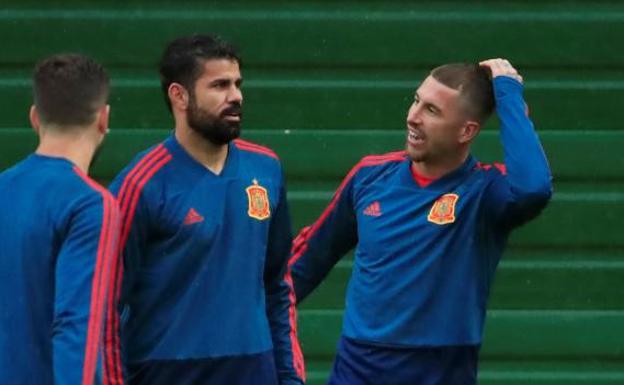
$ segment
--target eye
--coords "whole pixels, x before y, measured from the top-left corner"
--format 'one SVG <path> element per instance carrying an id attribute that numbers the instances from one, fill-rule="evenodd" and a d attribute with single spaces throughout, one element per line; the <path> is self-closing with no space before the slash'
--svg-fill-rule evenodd
<path id="1" fill-rule="evenodd" d="M 227 88 L 229 84 L 229 81 L 224 79 L 222 80 L 217 80 L 211 83 L 211 85 L 213 88 L 224 89 L 222 88 Z"/>
<path id="2" fill-rule="evenodd" d="M 431 113 L 432 114 L 437 115 L 439 111 L 438 110 L 438 109 L 431 105 L 428 105 L 427 107 L 427 111 Z"/>

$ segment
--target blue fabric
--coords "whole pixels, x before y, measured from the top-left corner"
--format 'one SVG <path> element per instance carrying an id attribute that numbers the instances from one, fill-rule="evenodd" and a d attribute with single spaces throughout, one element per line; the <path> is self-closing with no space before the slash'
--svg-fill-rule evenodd
<path id="1" fill-rule="evenodd" d="M 136 363 L 155 362 L 165 360 L 194 360 L 210 358 L 246 356 L 273 350 L 278 374 L 282 382 L 302 383 L 294 368 L 293 335 L 289 314 L 291 287 L 286 280 L 287 262 L 291 241 L 291 233 L 284 179 L 279 161 L 265 152 L 249 151 L 249 146 L 239 149 L 235 143 L 230 144 L 225 165 L 220 175 L 216 175 L 193 159 L 172 136 L 163 143 L 164 149 L 162 159 L 167 159 L 151 177 L 132 179 L 132 171 L 153 149 L 142 154 L 117 177 L 110 188 L 118 196 L 125 220 L 131 220 L 131 229 L 124 247 L 125 270 L 122 301 L 126 306 L 126 319 L 122 328 L 124 353 L 130 369 Z M 250 214 L 250 198 L 246 190 L 254 186 L 265 188 L 271 213 L 267 218 L 257 218 Z M 139 194 L 135 212 L 125 212 L 120 190 L 127 179 Z M 190 223 L 186 220 L 193 211 L 196 219 Z"/>
<path id="2" fill-rule="evenodd" d="M 328 385 L 461 385 L 475 385 L 477 377 L 478 346 L 429 347 L 413 348 L 382 346 L 375 345 L 342 337 L 339 343 L 338 350 Z"/>
<path id="3" fill-rule="evenodd" d="M 491 283 L 511 230 L 534 217 L 545 207 L 552 193 L 551 176 L 548 164 L 532 124 L 526 115 L 521 84 L 510 78 L 496 78 L 494 82 L 497 110 L 501 125 L 501 137 L 505 155 L 506 173 L 500 168 L 480 164 L 472 155 L 460 167 L 423 188 L 416 184 L 410 170 L 411 161 L 405 152 L 365 157 L 346 177 L 329 206 L 318 221 L 302 231 L 293 244 L 293 277 L 298 300 L 303 300 L 322 280 L 339 259 L 355 246 L 354 268 L 347 289 L 343 333 L 347 337 L 372 343 L 418 347 L 429 346 L 480 345 Z M 448 199 L 441 205 L 440 199 Z"/>
<path id="4" fill-rule="evenodd" d="M 129 370 L 133 375 L 129 379 L 129 383 L 133 385 L 200 385 L 279 385 L 272 351 L 263 353 L 241 356 L 191 360 L 150 361 L 130 365 Z"/>
<path id="5" fill-rule="evenodd" d="M 67 160 L 33 154 L 0 175 L 0 384 L 15 385 L 68 385 L 101 383 L 101 371 L 98 354 L 101 350 L 101 341 L 95 330 L 91 331 L 91 344 L 95 370 L 84 375 L 89 323 L 102 331 L 104 301 L 92 305 L 94 286 L 101 290 L 97 296 L 101 299 L 105 296 L 109 278 L 103 269 L 110 269 L 115 249 L 118 210 L 112 196 L 102 189 L 98 192 L 75 170 L 75 166 Z M 104 231 L 111 236 L 102 243 L 101 235 Z M 103 218 L 106 214 L 110 220 L 105 228 Z M 98 253 L 106 244 L 109 252 Z"/>

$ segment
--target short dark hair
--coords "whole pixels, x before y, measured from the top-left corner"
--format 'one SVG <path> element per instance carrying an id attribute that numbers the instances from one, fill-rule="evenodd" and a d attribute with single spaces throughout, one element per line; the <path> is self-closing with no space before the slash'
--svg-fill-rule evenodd
<path id="1" fill-rule="evenodd" d="M 202 70 L 204 61 L 214 59 L 225 59 L 236 61 L 241 67 L 241 60 L 237 48 L 215 35 L 196 34 L 178 38 L 169 43 L 162 56 L 159 67 L 162 90 L 164 94 L 166 104 L 171 112 L 171 103 L 168 96 L 168 90 L 170 85 L 175 82 L 180 84 L 192 94 L 195 83 L 202 73 Z"/>
<path id="2" fill-rule="evenodd" d="M 462 63 L 453 63 L 440 66 L 433 69 L 430 74 L 435 79 L 446 86 L 459 91 L 462 99 L 469 115 L 482 123 L 486 121 L 493 111 L 495 106 L 493 87 L 489 70 L 476 64 Z"/>
<path id="3" fill-rule="evenodd" d="M 93 123 L 96 119 L 95 112 L 107 103 L 110 91 L 108 74 L 102 66 L 91 58 L 84 55 L 71 53 L 53 55 L 39 62 L 36 67 L 33 78 L 33 91 L 34 101 L 41 123 L 58 126 L 85 126 Z"/>

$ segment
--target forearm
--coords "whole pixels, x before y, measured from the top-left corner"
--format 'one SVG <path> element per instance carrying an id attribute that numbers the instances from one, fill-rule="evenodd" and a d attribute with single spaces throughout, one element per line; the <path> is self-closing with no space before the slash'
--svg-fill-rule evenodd
<path id="1" fill-rule="evenodd" d="M 508 179 L 513 193 L 518 199 L 537 200 L 546 200 L 550 197 L 552 189 L 551 174 L 547 159 L 532 123 L 526 113 L 526 106 L 522 94 L 523 88 L 522 84 L 511 78 L 504 76 L 500 76 L 494 79 L 497 112 L 501 123 L 501 140 L 503 146 Z"/>
<path id="2" fill-rule="evenodd" d="M 314 225 L 303 229 L 294 241 L 291 260 L 292 275 L 298 304 L 303 302 L 307 297 L 324 279 L 342 256 L 348 252 L 356 243 L 356 235 L 350 220 L 334 226 L 334 218 L 330 218 L 315 229 Z"/>
<path id="3" fill-rule="evenodd" d="M 298 303 L 302 302 L 320 283 L 329 273 L 339 259 L 357 244 L 357 226 L 351 198 L 353 186 L 353 177 L 356 172 L 352 170 L 343 181 L 329 204 L 320 216 L 313 224 L 302 229 L 293 243 L 289 265 L 291 266 L 293 279 Z"/>
<path id="4" fill-rule="evenodd" d="M 297 336 L 296 301 L 288 259 L 292 239 L 291 226 L 285 186 L 281 186 L 280 199 L 271 219 L 269 234 L 264 276 L 265 293 L 266 297 L 267 315 L 271 330 L 276 367 L 281 385 L 290 384 L 300 385 L 304 383 L 305 373 L 302 355 Z"/>
<path id="5" fill-rule="evenodd" d="M 266 294 L 267 300 L 267 314 L 270 325 L 274 349 L 274 355 L 279 378 L 281 385 L 289 384 L 304 384 L 305 376 L 305 372 L 303 356 L 298 339 L 297 330 L 297 315 L 295 306 L 296 302 L 290 273 L 286 272 L 281 280 L 267 288 Z"/>

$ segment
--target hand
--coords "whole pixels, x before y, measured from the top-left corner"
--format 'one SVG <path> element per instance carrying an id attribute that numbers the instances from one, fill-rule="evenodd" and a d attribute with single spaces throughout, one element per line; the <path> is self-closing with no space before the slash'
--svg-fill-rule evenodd
<path id="1" fill-rule="evenodd" d="M 499 58 L 495 59 L 491 59 L 479 62 L 479 65 L 486 68 L 490 69 L 492 79 L 493 79 L 499 76 L 505 76 L 510 77 L 516 80 L 522 84 L 523 82 L 523 78 L 511 64 L 508 60 Z"/>

